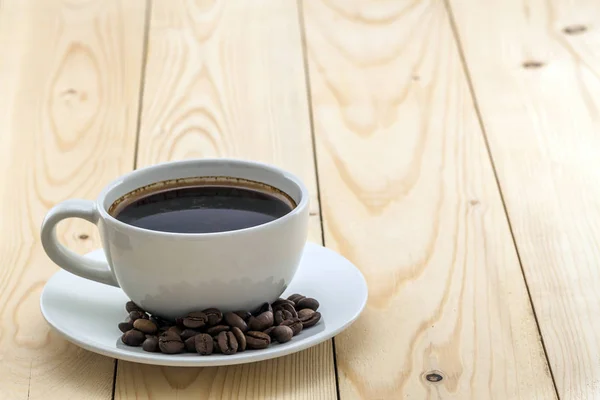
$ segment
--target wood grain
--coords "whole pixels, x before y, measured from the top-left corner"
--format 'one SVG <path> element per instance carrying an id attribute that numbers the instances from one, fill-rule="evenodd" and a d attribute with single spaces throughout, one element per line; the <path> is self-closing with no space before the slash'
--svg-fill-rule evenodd
<path id="1" fill-rule="evenodd" d="M 269 0 L 252 2 L 224 1 L 197 3 L 185 1 L 155 1 L 152 10 L 138 157 L 138 164 L 142 166 L 168 160 L 223 156 L 252 159 L 276 164 L 296 173 L 305 181 L 312 195 L 311 239 L 320 242 L 320 226 L 307 97 L 296 2 L 292 1 Z M 164 368 L 119 362 L 116 389 L 116 398 L 217 398 L 332 399 L 336 397 L 335 375 L 331 342 L 327 342 L 312 349 L 290 356 L 265 362 L 224 368 Z"/>
<path id="2" fill-rule="evenodd" d="M 598 112 L 600 106 L 600 3 L 593 1 L 527 1 L 511 0 L 490 3 L 488 8 L 476 1 L 451 2 L 482 117 L 529 287 L 560 396 L 564 399 L 600 399 L 600 270 L 597 263 L 600 258 L 600 209 L 597 204 L 600 197 L 600 120 Z"/>
<path id="3" fill-rule="evenodd" d="M 367 278 L 370 292 L 366 313 L 336 341 L 341 398 L 386 399 L 390 398 L 499 399 L 554 399 L 554 390 L 509 229 L 443 3 L 436 1 L 345 1 L 324 0 L 303 2 L 322 203 L 326 243 L 358 265 Z M 441 382 L 430 383 L 427 374 L 441 374 Z"/>
<path id="4" fill-rule="evenodd" d="M 45 282 L 58 268 L 46 257 L 39 240 L 39 227 L 47 210 L 59 201 L 72 197 L 93 198 L 106 183 L 131 168 L 133 162 L 138 95 L 140 79 L 145 2 L 138 0 L 123 3 L 115 1 L 2 0 L 0 11 L 0 235 L 0 396 L 4 399 L 106 399 L 111 397 L 114 360 L 88 352 L 68 343 L 51 330 L 39 312 L 39 296 Z M 80 254 L 100 246 L 95 229 L 92 225 L 72 220 L 60 225 L 60 238 Z"/>

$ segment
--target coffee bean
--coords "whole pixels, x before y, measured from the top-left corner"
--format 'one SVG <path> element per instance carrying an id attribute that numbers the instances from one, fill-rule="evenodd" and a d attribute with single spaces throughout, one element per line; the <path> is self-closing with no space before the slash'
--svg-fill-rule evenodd
<path id="1" fill-rule="evenodd" d="M 282 322 L 280 326 L 289 326 L 292 330 L 295 336 L 301 332 L 303 328 L 303 324 L 302 323 L 299 319 L 295 318 L 293 319 L 289 319 Z"/>
<path id="2" fill-rule="evenodd" d="M 221 311 L 215 308 L 210 308 L 202 311 L 207 317 L 207 325 L 212 326 L 218 325 L 221 321 L 223 317 L 223 315 Z"/>
<path id="3" fill-rule="evenodd" d="M 133 329 L 124 333 L 121 338 L 122 342 L 126 345 L 131 346 L 140 346 L 145 340 L 146 339 L 144 333 L 141 332 L 134 329 Z"/>
<path id="4" fill-rule="evenodd" d="M 148 315 L 145 312 L 141 311 L 131 311 L 129 314 L 129 318 L 130 318 L 132 322 L 138 319 L 148 319 Z"/>
<path id="5" fill-rule="evenodd" d="M 186 329 L 182 331 L 180 335 L 181 339 L 185 341 L 190 338 L 199 334 L 200 333 L 196 331 L 191 329 Z"/>
<path id="6" fill-rule="evenodd" d="M 151 336 L 146 338 L 142 345 L 143 350 L 147 352 L 159 352 L 158 338 L 155 336 Z"/>
<path id="7" fill-rule="evenodd" d="M 246 323 L 252 315 L 250 312 L 246 311 L 235 311 L 234 313 L 244 320 Z"/>
<path id="8" fill-rule="evenodd" d="M 272 332 L 275 328 L 277 326 L 273 326 L 263 331 L 263 333 L 268 334 L 270 337 L 272 333 Z"/>
<path id="9" fill-rule="evenodd" d="M 185 327 L 195 329 L 201 328 L 206 325 L 208 318 L 203 312 L 193 312 L 184 317 L 182 322 Z"/>
<path id="10" fill-rule="evenodd" d="M 270 311 L 266 311 L 255 317 L 251 317 L 248 323 L 248 329 L 254 331 L 262 331 L 272 326 L 274 322 L 273 312 Z"/>
<path id="11" fill-rule="evenodd" d="M 209 355 L 213 353 L 213 349 L 214 345 L 213 338 L 208 334 L 200 334 L 195 337 L 195 346 L 196 352 L 202 355 Z"/>
<path id="12" fill-rule="evenodd" d="M 231 331 L 234 335 L 238 343 L 238 352 L 242 352 L 246 350 L 246 339 L 244 334 L 239 328 L 235 327 L 234 326 L 231 330 Z"/>
<path id="13" fill-rule="evenodd" d="M 196 335 L 185 340 L 184 343 L 186 351 L 189 352 L 196 353 L 195 341 Z"/>
<path id="14" fill-rule="evenodd" d="M 183 329 L 184 328 L 185 328 L 183 324 L 183 318 L 179 317 L 175 319 L 175 325 Z"/>
<path id="15" fill-rule="evenodd" d="M 298 312 L 298 318 L 303 322 L 309 319 L 315 312 L 314 310 L 307 308 L 299 311 Z"/>
<path id="16" fill-rule="evenodd" d="M 168 338 L 181 338 L 180 336 L 180 332 L 176 331 L 180 328 L 173 326 L 166 331 L 159 335 L 159 341 L 161 338 L 165 338 L 165 340 Z"/>
<path id="17" fill-rule="evenodd" d="M 179 335 L 171 331 L 164 332 L 159 338 L 159 347 L 161 351 L 166 354 L 174 354 L 181 353 L 185 346 Z"/>
<path id="18" fill-rule="evenodd" d="M 260 330 L 256 328 L 259 326 L 260 324 L 255 316 L 252 316 L 247 323 L 249 331 L 250 330 Z"/>
<path id="19" fill-rule="evenodd" d="M 126 304 L 126 311 L 129 313 L 133 311 L 137 311 L 144 312 L 144 310 L 132 301 L 128 301 Z"/>
<path id="20" fill-rule="evenodd" d="M 271 339 L 269 335 L 262 332 L 254 331 L 250 331 L 246 333 L 246 344 L 248 349 L 263 349 L 268 347 L 271 343 Z"/>
<path id="21" fill-rule="evenodd" d="M 127 322 L 120 322 L 118 326 L 119 330 L 124 333 L 132 329 L 133 329 L 133 324 L 130 320 L 129 322 L 125 321 Z"/>
<path id="22" fill-rule="evenodd" d="M 150 319 L 150 321 L 154 322 L 155 324 L 159 329 L 164 328 L 168 328 L 171 324 L 167 321 L 159 317 L 155 316 L 151 316 Z"/>
<path id="23" fill-rule="evenodd" d="M 296 306 L 299 310 L 307 308 L 311 309 L 315 311 L 319 308 L 320 304 L 319 303 L 316 299 L 312 298 L 303 298 L 296 303 Z"/>
<path id="24" fill-rule="evenodd" d="M 265 302 L 252 313 L 255 317 L 256 316 L 263 313 L 264 312 L 270 311 L 273 312 L 273 309 L 271 305 L 267 302 Z"/>
<path id="25" fill-rule="evenodd" d="M 288 304 L 294 307 L 295 307 L 295 303 L 292 300 L 280 298 L 271 304 L 274 309 L 283 304 Z"/>
<path id="26" fill-rule="evenodd" d="M 319 312 L 314 312 L 309 318 L 303 321 L 301 321 L 303 326 L 303 329 L 312 327 L 313 326 L 317 324 L 321 318 L 321 313 Z"/>
<path id="27" fill-rule="evenodd" d="M 207 333 L 213 336 L 215 336 L 219 334 L 221 332 L 230 330 L 230 327 L 226 325 L 217 325 L 213 327 L 212 327 L 207 330 Z"/>
<path id="28" fill-rule="evenodd" d="M 221 353 L 221 351 L 218 343 L 217 336 L 216 336 L 214 337 L 213 338 L 213 353 Z"/>
<path id="29" fill-rule="evenodd" d="M 176 326 L 172 326 L 168 328 L 164 333 L 168 332 L 172 332 L 177 334 L 179 337 L 182 333 L 182 329 L 180 327 Z"/>
<path id="30" fill-rule="evenodd" d="M 274 307 L 275 312 L 280 310 L 283 311 L 287 311 L 293 316 L 291 317 L 297 318 L 297 312 L 294 306 L 291 305 L 287 303 L 282 303 L 284 304 L 281 304 L 275 308 Z"/>
<path id="31" fill-rule="evenodd" d="M 283 314 L 283 310 L 276 310 L 274 313 L 274 325 L 278 325 L 285 319 Z"/>
<path id="32" fill-rule="evenodd" d="M 274 327 L 273 331 L 272 331 L 270 336 L 271 336 L 277 341 L 280 343 L 284 343 L 290 341 L 294 335 L 293 331 L 292 330 L 289 326 L 276 326 L 278 327 Z"/>
<path id="33" fill-rule="evenodd" d="M 294 302 L 295 304 L 296 305 L 298 301 L 306 297 L 300 294 L 293 294 L 287 298 L 290 300 Z"/>
<path id="34" fill-rule="evenodd" d="M 148 319 L 138 319 L 133 322 L 133 324 L 134 328 L 146 334 L 153 334 L 157 332 L 158 328 L 154 323 Z"/>
<path id="35" fill-rule="evenodd" d="M 279 325 L 285 320 L 294 318 L 293 317 L 293 315 L 287 310 L 278 310 L 275 312 L 274 319 L 275 325 Z"/>
<path id="36" fill-rule="evenodd" d="M 217 336 L 217 340 L 221 353 L 227 355 L 231 355 L 236 353 L 238 348 L 238 344 L 235 336 L 232 332 L 228 331 L 229 332 L 222 332 Z"/>
<path id="37" fill-rule="evenodd" d="M 224 315 L 224 319 L 227 324 L 232 327 L 238 327 L 242 332 L 246 332 L 248 329 L 248 327 L 245 321 L 238 315 L 232 312 L 228 312 Z"/>
<path id="38" fill-rule="evenodd" d="M 158 333 L 159 335 L 163 333 L 172 327 L 170 326 L 164 326 L 159 328 Z"/>

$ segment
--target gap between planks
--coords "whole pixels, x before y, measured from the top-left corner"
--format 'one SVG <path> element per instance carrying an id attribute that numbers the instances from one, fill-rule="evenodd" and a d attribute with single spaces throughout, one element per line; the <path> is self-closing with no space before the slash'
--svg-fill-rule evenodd
<path id="1" fill-rule="evenodd" d="M 140 80 L 140 86 L 138 100 L 138 110 L 136 123 L 134 153 L 133 170 L 137 169 L 138 159 L 139 140 L 140 138 L 141 121 L 143 109 L 143 103 L 145 82 L 148 54 L 148 47 L 151 17 L 152 13 L 153 0 L 146 0 L 146 5 L 145 20 L 142 53 L 141 73 Z M 113 392 L 113 399 L 114 397 L 114 390 Z"/>
<path id="2" fill-rule="evenodd" d="M 494 177 L 513 244 L 524 281 L 528 297 L 532 310 L 538 333 L 544 352 L 546 363 L 548 367 L 557 399 L 561 399 L 560 398 L 553 370 L 548 355 L 548 353 L 540 325 L 538 317 L 524 269 L 522 260 L 514 233 L 513 226 L 509 216 L 504 194 L 502 190 L 502 186 L 499 179 L 496 166 L 490 146 L 485 126 L 474 88 L 473 83 L 458 30 L 452 8 L 448 0 L 443 0 L 447 15 L 457 47 L 466 80 L 482 135 L 483 139 Z"/>
<path id="3" fill-rule="evenodd" d="M 146 87 L 148 79 L 152 80 L 152 67 L 146 67 L 146 63 L 151 64 L 150 54 L 144 49 L 143 69 L 141 79 L 142 85 L 139 98 L 140 102 L 140 107 L 138 110 L 138 114 L 135 144 L 136 151 L 135 155 L 134 168 L 137 168 L 141 165 L 148 165 L 144 160 L 144 153 L 140 154 L 140 151 L 144 151 L 144 123 L 148 121 L 143 121 L 148 118 L 148 109 L 144 105 L 144 97 L 153 97 Z M 151 46 L 150 40 L 152 40 L 152 19 L 154 15 L 159 13 L 158 9 L 159 3 L 152 3 L 151 0 L 148 2 L 150 11 L 149 13 L 150 17 L 146 20 L 144 48 Z M 119 387 L 123 382 L 116 382 L 123 369 L 128 370 L 122 363 L 120 369 L 116 364 L 115 371 L 117 371 L 117 376 L 114 382 L 115 386 L 113 397 L 118 397 L 122 395 L 119 391 Z M 310 215 L 315 217 L 321 213 L 314 209 Z M 309 155 L 313 158 L 312 162 L 308 156 L 307 160 L 311 165 L 314 163 L 314 153 Z M 289 4 L 297 7 L 296 1 L 290 0 Z M 301 55 L 298 65 L 302 68 L 302 57 Z M 329 350 L 328 355 L 333 359 Z M 301 102 L 308 101 L 308 97 Z M 302 77 L 305 78 L 305 73 L 302 73 Z M 310 104 L 307 104 L 309 111 L 310 109 Z M 308 85 L 304 81 L 302 85 Z M 318 224 L 322 224 L 320 218 Z M 156 162 L 156 159 L 150 161 Z M 124 374 L 121 378 L 123 381 Z M 318 195 L 318 191 L 314 194 Z M 316 217 L 314 222 L 316 223 Z M 338 395 L 336 390 L 336 395 Z"/>
<path id="4" fill-rule="evenodd" d="M 146 7 L 144 21 L 144 26 L 142 50 L 140 81 L 138 100 L 138 108 L 137 112 L 135 134 L 134 149 L 133 170 L 137 169 L 140 132 L 143 107 L 142 108 L 143 103 L 146 71 L 148 55 L 148 48 L 150 25 L 152 10 L 153 0 L 146 0 Z M 118 364 L 119 360 L 115 358 L 114 365 L 113 378 L 111 396 L 111 400 L 115 400 L 118 369 Z"/>
<path id="5" fill-rule="evenodd" d="M 319 207 L 319 218 L 321 229 L 321 237 L 322 245 L 326 248 L 325 229 L 323 221 L 323 216 L 321 196 L 321 188 L 320 184 L 316 141 L 314 125 L 314 117 L 312 97 L 310 74 L 308 59 L 308 54 L 305 25 L 303 0 L 296 0 L 298 15 L 298 24 L 300 32 L 302 55 L 308 106 L 310 131 L 313 151 L 313 160 L 315 173 L 317 196 Z M 335 374 L 336 392 L 337 399 L 341 400 L 339 380 L 339 376 L 335 338 L 331 338 L 332 348 L 332 355 Z"/>

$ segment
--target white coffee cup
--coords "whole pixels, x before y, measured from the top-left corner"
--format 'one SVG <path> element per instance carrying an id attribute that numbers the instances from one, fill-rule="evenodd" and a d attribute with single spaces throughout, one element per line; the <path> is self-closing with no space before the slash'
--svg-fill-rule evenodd
<path id="1" fill-rule="evenodd" d="M 144 309 L 165 318 L 174 318 L 190 312 L 216 306 L 224 311 L 251 310 L 262 303 L 274 301 L 286 288 L 294 276 L 299 264 L 307 237 L 309 210 L 309 194 L 302 181 L 292 174 L 276 167 L 256 162 L 228 159 L 202 159 L 159 164 L 128 173 L 109 184 L 94 201 L 76 199 L 64 201 L 50 210 L 42 224 L 41 235 L 42 244 L 50 259 L 64 269 L 76 275 L 106 284 L 121 287 L 128 297 Z M 133 191 L 151 185 L 199 177 L 216 177 L 231 178 L 268 185 L 286 194 L 297 204 L 291 212 L 268 223 L 238 230 L 213 233 L 176 233 L 148 230 L 121 222 L 108 213 L 111 205 Z M 107 262 L 100 262 L 78 255 L 58 242 L 55 231 L 56 223 L 67 218 L 81 218 L 98 225 Z"/>

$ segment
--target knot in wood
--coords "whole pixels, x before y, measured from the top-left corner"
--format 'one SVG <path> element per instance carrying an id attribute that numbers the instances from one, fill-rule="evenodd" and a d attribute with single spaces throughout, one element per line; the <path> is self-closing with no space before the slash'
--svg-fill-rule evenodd
<path id="1" fill-rule="evenodd" d="M 436 371 L 432 371 L 432 372 L 427 373 L 425 377 L 427 381 L 434 383 L 435 383 L 439 382 L 443 380 L 443 376 L 437 372 Z"/>

